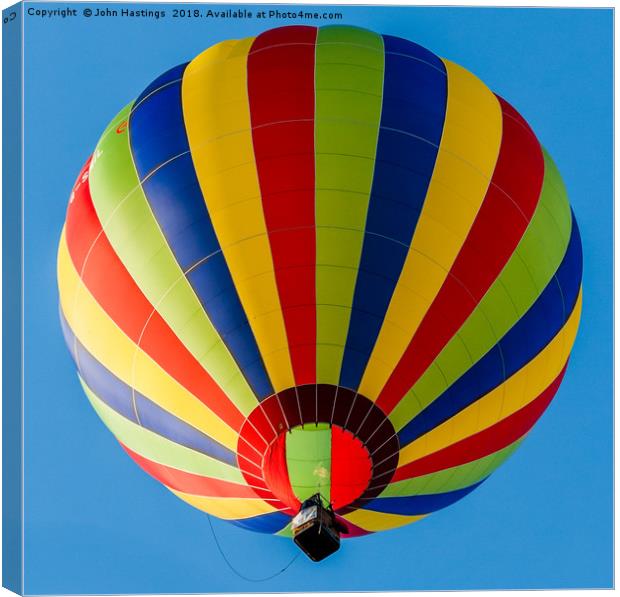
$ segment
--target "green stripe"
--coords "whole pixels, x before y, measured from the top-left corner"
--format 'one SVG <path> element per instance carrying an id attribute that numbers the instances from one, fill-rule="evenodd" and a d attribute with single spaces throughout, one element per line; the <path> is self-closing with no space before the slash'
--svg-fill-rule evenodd
<path id="1" fill-rule="evenodd" d="M 97 146 L 90 172 L 90 185 L 93 203 L 109 240 L 117 254 L 142 291 L 183 343 L 242 412 L 247 416 L 256 405 L 256 399 L 236 363 L 208 317 L 171 251 L 143 192 L 132 158 L 127 131 L 116 133 L 117 124 L 128 118 L 131 105 L 124 108 L 105 131 Z"/>
<path id="2" fill-rule="evenodd" d="M 291 528 L 291 523 L 288 524 L 288 525 L 274 535 L 283 537 L 292 538 L 293 536 Z"/>
<path id="3" fill-rule="evenodd" d="M 441 394 L 489 351 L 529 309 L 552 278 L 564 257 L 571 232 L 571 213 L 565 188 L 558 170 L 551 158 L 543 148 L 545 171 L 540 200 L 529 224 L 515 251 L 498 277 L 455 336 L 449 341 L 433 363 L 391 413 L 389 417 L 398 431 L 417 414 Z"/>
<path id="4" fill-rule="evenodd" d="M 467 487 L 485 478 L 504 462 L 518 447 L 523 440 L 522 438 L 502 449 L 481 459 L 469 463 L 414 478 L 392 483 L 381 493 L 380 497 L 397 497 L 432 494 L 442 493 Z"/>
<path id="5" fill-rule="evenodd" d="M 331 427 L 326 423 L 319 423 L 318 425 L 312 424 L 293 428 L 290 433 L 286 434 L 286 460 L 291 487 L 298 499 L 302 502 L 316 493 L 320 493 L 328 503 L 330 499 L 331 471 Z"/>
<path id="6" fill-rule="evenodd" d="M 227 464 L 173 442 L 136 424 L 124 417 L 104 403 L 87 385 L 82 378 L 78 375 L 83 388 L 91 404 L 103 422 L 119 441 L 138 454 L 152 461 L 184 471 L 199 475 L 246 485 L 247 484 L 239 470 Z"/>
<path id="7" fill-rule="evenodd" d="M 317 335 L 317 383 L 338 384 L 361 252 L 372 180 L 381 112 L 384 63 L 383 42 L 381 36 L 366 30 L 343 26 L 332 26 L 319 29 L 316 45 L 316 103 L 315 126 L 316 164 L 316 203 L 315 207 L 317 252 L 316 269 Z"/>

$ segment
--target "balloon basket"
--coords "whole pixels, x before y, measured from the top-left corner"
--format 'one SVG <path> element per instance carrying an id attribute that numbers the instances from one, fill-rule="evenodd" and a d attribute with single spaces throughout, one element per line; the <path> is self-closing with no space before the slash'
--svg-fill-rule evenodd
<path id="1" fill-rule="evenodd" d="M 293 519 L 291 526 L 295 544 L 312 560 L 316 562 L 321 561 L 338 550 L 340 546 L 340 537 L 339 526 L 335 519 L 335 515 L 331 507 L 325 507 L 321 500 L 320 494 L 316 494 L 303 503 L 299 512 Z"/>

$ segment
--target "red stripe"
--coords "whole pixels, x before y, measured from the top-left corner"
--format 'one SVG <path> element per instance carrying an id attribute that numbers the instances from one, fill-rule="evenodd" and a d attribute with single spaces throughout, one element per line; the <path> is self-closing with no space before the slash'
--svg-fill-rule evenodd
<path id="1" fill-rule="evenodd" d="M 209 497 L 242 498 L 257 498 L 257 494 L 248 486 L 186 472 L 181 470 L 157 463 L 140 455 L 129 448 L 121 442 L 119 442 L 132 459 L 147 473 L 171 489 L 194 495 Z"/>
<path id="2" fill-rule="evenodd" d="M 263 463 L 263 470 L 265 481 L 275 496 L 288 506 L 296 513 L 299 511 L 301 504 L 294 492 L 291 486 L 286 459 L 286 440 L 287 434 L 285 433 L 278 437 L 274 443 L 270 446 L 265 455 Z"/>
<path id="3" fill-rule="evenodd" d="M 253 135 L 253 142 L 265 218 L 273 258 L 275 274 L 287 334 L 292 366 L 296 385 L 314 383 L 316 376 L 315 237 L 314 201 L 315 197 L 314 124 L 314 63 L 317 29 L 313 27 L 293 26 L 275 29 L 259 35 L 253 43 L 248 59 L 248 89 Z"/>
<path id="4" fill-rule="evenodd" d="M 243 436 L 240 436 L 237 448 L 239 469 L 247 483 L 253 486 L 254 490 L 259 496 L 287 514 L 294 516 L 298 511 L 298 502 L 296 502 L 295 507 L 291 507 L 292 501 L 287 499 L 285 493 L 274 492 L 272 487 L 266 483 L 262 465 L 263 461 L 263 456 L 258 454 L 251 448 L 249 443 L 245 441 Z"/>
<path id="5" fill-rule="evenodd" d="M 102 228 L 91 198 L 88 179 L 88 161 L 74 187 L 74 195 L 68 209 L 66 223 L 66 240 L 71 259 L 85 285 L 98 303 L 127 336 L 137 344 L 169 374 L 201 401 L 234 430 L 239 431 L 244 420 L 243 416 L 217 384 L 185 347 L 143 294 L 116 254 Z"/>
<path id="6" fill-rule="evenodd" d="M 263 479 L 262 464 L 262 454 L 258 454 L 249 442 L 245 441 L 243 437 L 240 437 L 237 447 L 237 458 L 239 466 L 243 474 L 247 472 L 254 478 Z M 250 482 L 248 478 L 245 479 Z"/>
<path id="7" fill-rule="evenodd" d="M 101 225 L 94 211 L 90 195 L 88 178 L 90 165 L 92 161 L 91 155 L 82 168 L 74 184 L 67 210 L 65 234 L 67 243 L 72 254 L 72 259 L 77 271 L 81 272 L 85 260 L 93 241 L 101 230 Z M 72 225 L 72 220 L 77 221 L 77 225 Z"/>
<path id="8" fill-rule="evenodd" d="M 498 158 L 492 180 L 479 212 L 447 278 L 377 400 L 377 405 L 389 414 L 429 366 L 471 313 L 500 273 L 521 239 L 537 205 L 544 175 L 544 163 L 541 148 L 532 131 L 507 103 L 499 97 L 503 115 L 503 134 Z"/>
<path id="9" fill-rule="evenodd" d="M 424 475 L 471 462 L 489 455 L 510 445 L 526 434 L 540 417 L 548 406 L 558 389 L 566 369 L 566 364 L 557 378 L 535 399 L 524 407 L 492 426 L 438 451 L 410 463 L 396 470 L 392 482 L 400 481 Z"/>
<path id="10" fill-rule="evenodd" d="M 368 451 L 361 441 L 350 432 L 333 425 L 331 432 L 331 476 L 330 499 L 333 508 L 337 510 L 352 503 L 365 492 L 372 475 L 372 463 Z"/>
<path id="11" fill-rule="evenodd" d="M 342 517 L 338 515 L 336 515 L 337 520 L 342 524 L 345 525 L 348 530 L 348 533 L 343 533 L 341 536 L 342 539 L 353 538 L 368 535 L 374 533 L 364 529 L 356 525 Z"/>

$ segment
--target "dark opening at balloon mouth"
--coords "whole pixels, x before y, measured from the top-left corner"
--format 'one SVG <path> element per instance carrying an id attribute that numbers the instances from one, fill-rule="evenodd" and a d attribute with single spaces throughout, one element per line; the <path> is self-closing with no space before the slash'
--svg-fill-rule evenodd
<path id="1" fill-rule="evenodd" d="M 376 497 L 390 482 L 398 463 L 399 442 L 393 426 L 382 410 L 366 397 L 346 388 L 331 385 L 319 384 L 292 387 L 267 398 L 258 405 L 243 424 L 237 447 L 238 464 L 246 480 L 263 499 L 276 499 L 292 512 L 297 513 L 302 502 L 318 492 L 340 516 L 352 511 Z"/>

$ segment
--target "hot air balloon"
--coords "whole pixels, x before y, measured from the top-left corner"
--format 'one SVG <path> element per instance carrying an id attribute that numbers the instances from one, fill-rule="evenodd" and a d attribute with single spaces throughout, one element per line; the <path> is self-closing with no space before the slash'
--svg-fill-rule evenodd
<path id="1" fill-rule="evenodd" d="M 58 272 L 62 327 L 84 390 L 95 411 L 135 462 L 182 500 L 207 513 L 254 531 L 291 537 L 315 560 L 337 549 L 340 540 L 406 525 L 456 502 L 474 490 L 514 452 L 558 391 L 577 331 L 581 304 L 582 254 L 580 236 L 558 169 L 520 113 L 467 70 L 405 39 L 348 26 L 288 26 L 265 31 L 256 37 L 219 43 L 155 79 L 110 122 L 75 182 L 59 247 Z"/>

